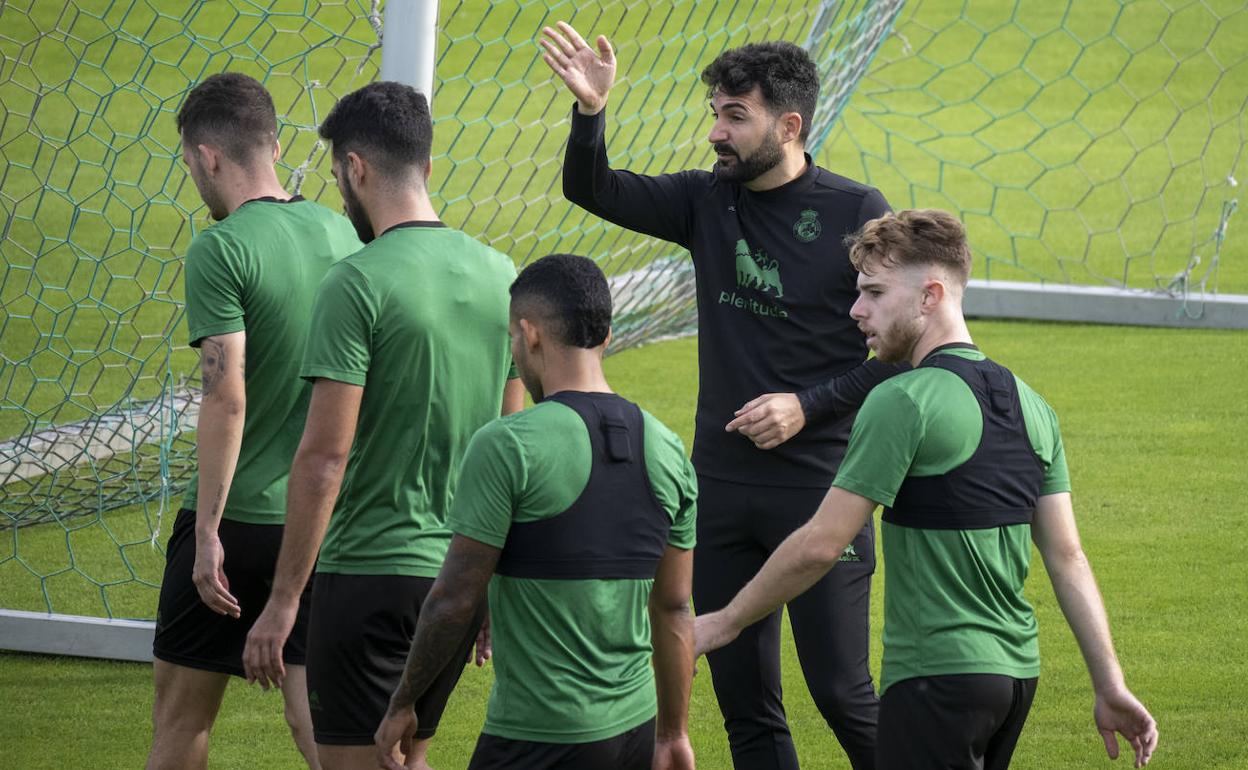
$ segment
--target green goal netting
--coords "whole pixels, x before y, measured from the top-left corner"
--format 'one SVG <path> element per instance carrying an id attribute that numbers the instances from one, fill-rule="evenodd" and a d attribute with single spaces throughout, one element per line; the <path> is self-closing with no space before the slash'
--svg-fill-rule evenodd
<path id="1" fill-rule="evenodd" d="M 542 25 L 566 18 L 586 34 L 606 33 L 615 43 L 622 70 L 610 104 L 608 139 L 614 165 L 650 173 L 710 165 L 709 115 L 698 71 L 726 46 L 779 37 L 803 44 L 816 56 L 824 85 L 811 148 L 822 165 L 881 187 L 895 207 L 940 206 L 966 218 L 981 279 L 1148 290 L 1182 300 L 1185 314 L 1196 318 L 1212 293 L 1248 293 L 1248 261 L 1235 217 L 1237 181 L 1248 179 L 1248 13 L 1239 2 L 956 2 L 946 1 L 704 2 L 441 2 L 436 52 L 434 190 L 445 220 L 523 261 L 554 251 L 586 253 L 604 265 L 617 298 L 616 349 L 695 330 L 691 266 L 681 249 L 604 224 L 562 200 L 560 172 L 571 99 L 539 60 L 535 40 Z M 197 397 L 196 355 L 186 347 L 180 256 L 207 216 L 180 162 L 173 117 L 186 91 L 207 74 L 232 68 L 260 78 L 273 92 L 281 123 L 282 175 L 307 197 L 341 206 L 315 128 L 336 98 L 378 77 L 381 45 L 404 45 L 403 35 L 384 30 L 382 2 L 282 0 L 79 0 L 0 3 L 0 217 L 0 534 L 0 609 L 150 619 L 163 564 L 162 546 L 192 461 Z"/>

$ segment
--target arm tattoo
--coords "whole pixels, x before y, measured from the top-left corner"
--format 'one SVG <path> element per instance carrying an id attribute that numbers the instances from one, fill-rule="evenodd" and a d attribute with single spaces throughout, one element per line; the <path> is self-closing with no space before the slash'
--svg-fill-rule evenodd
<path id="1" fill-rule="evenodd" d="M 205 396 L 212 395 L 216 387 L 227 371 L 227 359 L 225 345 L 219 341 L 210 337 L 203 340 L 201 347 L 201 371 L 203 383 L 203 392 Z"/>
<path id="2" fill-rule="evenodd" d="M 203 383 L 203 392 L 205 396 L 212 395 L 229 370 L 231 363 L 225 344 L 214 338 L 209 337 L 203 340 L 201 346 L 201 371 Z M 239 371 L 245 376 L 245 355 L 240 351 L 238 363 Z"/>
<path id="3" fill-rule="evenodd" d="M 450 662 L 456 651 L 470 635 L 477 631 L 473 623 L 498 559 L 499 550 L 485 545 L 457 538 L 453 542 L 438 578 L 421 610 L 414 639 L 400 683 L 394 697 L 394 707 L 408 707 L 415 703 Z"/>

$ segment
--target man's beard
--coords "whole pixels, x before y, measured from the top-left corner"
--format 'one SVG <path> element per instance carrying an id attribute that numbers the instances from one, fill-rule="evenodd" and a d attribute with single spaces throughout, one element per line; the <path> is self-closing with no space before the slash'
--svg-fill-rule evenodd
<path id="1" fill-rule="evenodd" d="M 923 331 L 921 316 L 916 307 L 913 317 L 893 321 L 884 331 L 877 333 L 875 351 L 876 357 L 881 361 L 887 363 L 894 363 L 908 360 Z"/>
<path id="2" fill-rule="evenodd" d="M 343 190 L 342 190 L 345 213 L 352 224 L 361 242 L 367 244 L 374 240 L 375 236 L 371 223 L 362 205 L 348 180 L 344 179 Z"/>
<path id="3" fill-rule="evenodd" d="M 736 161 L 732 166 L 726 166 L 718 160 L 713 167 L 714 175 L 721 181 L 736 183 L 747 183 L 776 167 L 783 159 L 783 150 L 773 131 L 769 128 L 761 145 L 748 157 L 742 158 L 731 146 L 724 144 L 713 145 L 716 152 L 735 155 Z"/>

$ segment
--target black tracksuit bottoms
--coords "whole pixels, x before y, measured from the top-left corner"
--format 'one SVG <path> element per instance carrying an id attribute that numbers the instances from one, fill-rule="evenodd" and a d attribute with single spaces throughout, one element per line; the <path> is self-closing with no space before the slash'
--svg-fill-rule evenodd
<path id="1" fill-rule="evenodd" d="M 811 696 L 856 769 L 874 768 L 878 704 L 869 669 L 869 598 L 875 559 L 873 523 L 868 522 L 836 567 L 806 592 L 787 605 L 798 658 Z M 814 514 L 827 489 L 774 487 L 739 484 L 700 475 L 693 594 L 696 612 L 703 613 L 723 608 L 758 571 L 777 546 Z M 780 614 L 779 610 L 741 633 L 737 640 L 707 657 L 737 770 L 796 770 L 799 766 L 783 708 L 780 660 Z"/>

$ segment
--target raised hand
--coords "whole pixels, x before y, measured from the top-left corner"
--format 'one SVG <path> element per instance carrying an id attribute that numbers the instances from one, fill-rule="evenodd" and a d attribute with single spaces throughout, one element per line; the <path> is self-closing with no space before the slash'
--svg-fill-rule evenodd
<path id="1" fill-rule="evenodd" d="M 556 24 L 557 29 L 543 26 L 540 43 L 545 51 L 541 58 L 561 78 L 578 101 L 578 111 L 586 115 L 595 115 L 604 108 L 615 77 L 616 63 L 613 49 L 607 38 L 601 35 L 596 38 L 597 51 L 590 48 L 582 36 L 566 22 L 561 21 Z"/>

